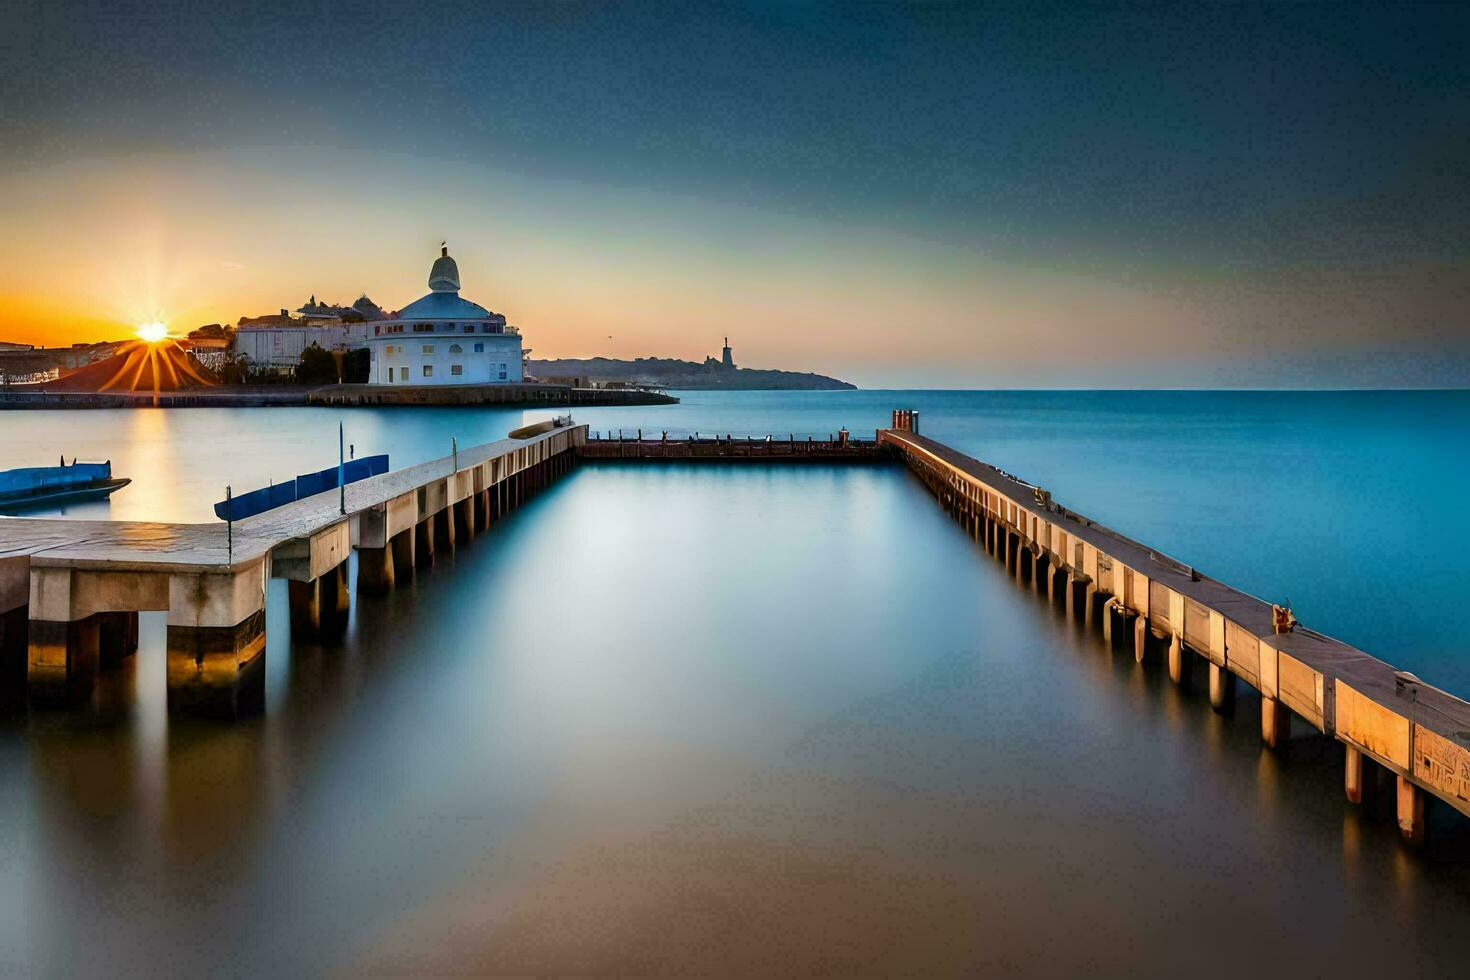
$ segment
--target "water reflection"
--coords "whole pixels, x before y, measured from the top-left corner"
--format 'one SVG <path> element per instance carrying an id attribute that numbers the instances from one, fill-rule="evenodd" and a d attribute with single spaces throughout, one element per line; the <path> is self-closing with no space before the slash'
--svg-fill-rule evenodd
<path id="1" fill-rule="evenodd" d="M 1427 860 L 1398 847 L 1389 797 L 1358 811 L 1342 801 L 1340 751 L 1298 731 L 1280 758 L 1260 750 L 1257 703 L 1242 696 L 1234 719 L 1215 716 L 1202 685 L 1176 689 L 1157 650 L 1143 667 L 1036 599 L 897 469 L 583 469 L 384 599 L 356 601 L 340 642 L 292 645 L 280 582 L 269 592 L 265 714 L 234 726 L 168 718 L 163 701 L 163 617 L 143 616 L 138 654 L 105 680 L 87 711 L 6 716 L 0 744 L 0 900 L 0 954 L 42 973 L 188 972 L 864 972 L 1005 970 L 1012 973 L 1433 970 L 1454 960 L 1470 887 L 1460 831 L 1436 834 Z M 1225 937 L 1246 937 L 1224 957 L 1201 957 Z M 1384 922 L 1414 938 L 1403 945 L 1384 942 Z"/>

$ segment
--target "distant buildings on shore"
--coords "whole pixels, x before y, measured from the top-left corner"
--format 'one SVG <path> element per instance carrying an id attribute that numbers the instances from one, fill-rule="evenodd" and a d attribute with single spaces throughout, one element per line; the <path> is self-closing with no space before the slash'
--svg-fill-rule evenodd
<path id="1" fill-rule="evenodd" d="M 733 352 L 727 335 L 724 339 L 721 359 L 717 361 L 713 356 L 707 356 L 704 363 L 705 367 L 720 370 L 735 370 L 736 366 L 733 360 Z"/>
<path id="2" fill-rule="evenodd" d="M 0 385 L 35 383 L 54 380 L 62 374 L 110 357 L 123 341 L 74 344 L 68 347 L 47 348 L 21 343 L 0 341 Z"/>
<path id="3" fill-rule="evenodd" d="M 299 366 L 303 353 L 314 344 L 329 352 L 370 351 L 371 365 L 367 381 L 374 384 L 434 385 L 522 382 L 524 354 L 518 328 L 507 324 L 506 318 L 460 296 L 459 267 L 444 246 L 429 274 L 430 293 L 396 312 L 385 311 L 364 294 L 348 307 L 319 302 L 314 295 L 294 312 L 283 308 L 278 314 L 240 318 L 234 333 L 234 351 L 253 367 L 287 371 Z"/>

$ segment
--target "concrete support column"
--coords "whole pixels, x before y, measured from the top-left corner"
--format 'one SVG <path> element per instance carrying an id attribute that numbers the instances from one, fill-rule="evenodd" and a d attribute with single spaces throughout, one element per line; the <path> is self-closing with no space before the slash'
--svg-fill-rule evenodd
<path id="1" fill-rule="evenodd" d="M 1234 700 L 1234 678 L 1228 670 L 1212 661 L 1209 670 L 1209 689 L 1211 706 L 1218 713 L 1226 714 L 1233 710 Z"/>
<path id="2" fill-rule="evenodd" d="M 1185 657 L 1185 645 L 1180 637 L 1178 632 L 1169 638 L 1169 679 L 1179 685 L 1183 685 L 1188 679 L 1185 672 L 1189 670 L 1189 662 Z"/>
<path id="3" fill-rule="evenodd" d="M 1364 759 L 1362 753 L 1351 745 L 1345 745 L 1345 763 L 1344 786 L 1347 799 L 1354 804 L 1361 804 L 1364 796 Z"/>
<path id="4" fill-rule="evenodd" d="M 304 581 L 290 580 L 288 586 L 290 631 L 293 638 L 315 638 L 320 635 L 322 622 L 322 609 L 320 580 Z"/>
<path id="5" fill-rule="evenodd" d="M 1102 609 L 1102 631 L 1105 642 L 1110 646 L 1114 645 L 1115 632 L 1114 621 L 1118 611 L 1117 603 L 1110 598 Z"/>
<path id="6" fill-rule="evenodd" d="M 360 594 L 381 595 L 393 590 L 396 581 L 394 548 L 391 541 L 388 546 L 377 548 L 357 548 L 358 562 L 358 573 L 357 590 Z"/>
<path id="7" fill-rule="evenodd" d="M 1425 834 L 1425 802 L 1424 793 L 1404 775 L 1397 775 L 1397 819 L 1402 838 L 1407 842 L 1417 844 L 1423 841 Z"/>
<path id="8" fill-rule="evenodd" d="M 348 563 L 344 560 L 320 578 L 321 601 L 324 618 L 324 628 L 329 631 L 340 632 L 345 628 L 350 611 L 349 572 Z"/>
<path id="9" fill-rule="evenodd" d="M 488 529 L 490 523 L 489 508 L 489 490 L 482 490 L 474 495 L 474 517 L 477 532 L 482 533 Z"/>
<path id="10" fill-rule="evenodd" d="M 288 581 L 291 633 L 294 639 L 316 639 L 340 629 L 344 625 L 350 606 L 347 588 L 347 569 L 345 561 L 312 581 Z"/>
<path id="11" fill-rule="evenodd" d="M 262 608 L 234 627 L 191 627 L 170 624 L 167 628 L 168 707 L 170 712 L 230 718 L 257 711 L 264 705 L 265 615 Z"/>
<path id="12" fill-rule="evenodd" d="M 27 671 L 28 621 L 28 611 L 24 604 L 0 614 L 0 699 L 17 700 L 23 696 Z"/>
<path id="13" fill-rule="evenodd" d="M 420 568 L 433 565 L 435 557 L 435 522 L 432 516 L 422 520 L 416 525 L 415 544 L 415 564 Z"/>
<path id="14" fill-rule="evenodd" d="M 436 513 L 433 519 L 435 526 L 435 546 L 452 553 L 456 547 L 455 524 L 452 504 Z"/>
<path id="15" fill-rule="evenodd" d="M 390 540 L 389 547 L 392 557 L 395 584 L 401 578 L 411 578 L 415 564 L 416 552 L 416 526 L 411 526 L 401 531 Z"/>
<path id="16" fill-rule="evenodd" d="M 1096 623 L 1098 616 L 1099 598 L 1101 594 L 1094 581 L 1089 581 L 1084 585 L 1083 595 L 1082 614 L 1084 624 L 1090 627 Z"/>
<path id="17" fill-rule="evenodd" d="M 454 520 L 457 535 L 467 540 L 473 537 L 475 533 L 475 518 L 473 512 L 474 501 L 473 496 L 459 501 L 453 505 L 454 513 Z"/>
<path id="18" fill-rule="evenodd" d="M 264 699 L 265 621 L 264 603 L 265 567 L 263 562 L 251 568 L 222 573 L 184 574 L 170 576 L 167 636 L 167 675 L 169 711 L 231 717 L 260 709 Z"/>
<path id="19" fill-rule="evenodd" d="M 32 619 L 28 624 L 27 678 L 28 694 L 32 704 L 40 706 L 60 706 L 74 703 L 90 695 L 99 668 L 99 618 L 94 615 L 77 621 L 63 622 Z"/>
<path id="20" fill-rule="evenodd" d="M 107 612 L 97 614 L 99 635 L 99 661 L 102 667 L 114 666 L 126 657 L 134 654 L 138 646 L 138 612 Z"/>
<path id="21" fill-rule="evenodd" d="M 1134 621 L 1133 641 L 1135 661 L 1140 664 L 1145 661 L 1147 652 L 1149 632 L 1148 618 L 1140 614 Z M 1170 669 L 1172 677 L 1174 670 L 1174 650 L 1171 645 L 1170 656 Z"/>
<path id="22" fill-rule="evenodd" d="M 1261 736 L 1263 743 L 1274 750 L 1283 745 L 1289 737 L 1291 716 L 1288 708 L 1277 700 L 1263 695 L 1261 701 Z"/>

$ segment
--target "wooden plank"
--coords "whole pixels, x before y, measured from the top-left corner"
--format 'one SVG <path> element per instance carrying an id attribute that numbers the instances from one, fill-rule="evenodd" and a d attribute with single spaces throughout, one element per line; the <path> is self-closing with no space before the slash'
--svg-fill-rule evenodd
<path id="1" fill-rule="evenodd" d="M 1264 686 L 1261 679 L 1263 657 L 1275 651 L 1263 651 L 1257 639 L 1252 635 L 1241 629 L 1239 639 L 1239 646 L 1230 646 L 1231 639 L 1227 634 L 1227 646 L 1226 667 L 1232 672 L 1241 677 L 1259 690 Z"/>
<path id="2" fill-rule="evenodd" d="M 1413 775 L 1447 801 L 1466 814 L 1470 814 L 1470 750 L 1421 726 L 1415 724 L 1413 739 Z"/>
<path id="3" fill-rule="evenodd" d="M 1336 695 L 1336 734 L 1404 773 L 1409 771 L 1411 762 L 1410 755 L 1411 728 L 1409 719 L 1373 701 L 1338 678 L 1335 683 Z"/>
<path id="4" fill-rule="evenodd" d="M 1184 640 L 1197 652 L 1207 652 L 1210 644 L 1210 611 L 1203 605 L 1187 598 L 1184 602 Z"/>
<path id="5" fill-rule="evenodd" d="M 1159 581 L 1155 580 L 1150 582 L 1150 595 L 1149 599 L 1150 617 L 1153 625 L 1157 628 L 1168 630 L 1174 628 L 1170 616 L 1170 589 Z"/>
<path id="6" fill-rule="evenodd" d="M 1324 676 L 1288 653 L 1280 652 L 1276 656 L 1278 698 L 1285 704 L 1320 730 L 1325 730 L 1325 689 Z"/>

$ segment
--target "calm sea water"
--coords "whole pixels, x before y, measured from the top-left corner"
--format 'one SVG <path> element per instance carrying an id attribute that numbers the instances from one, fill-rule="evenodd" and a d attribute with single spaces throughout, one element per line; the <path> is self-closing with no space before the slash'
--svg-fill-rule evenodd
<path id="1" fill-rule="evenodd" d="M 388 598 L 355 601 L 346 638 L 332 645 L 291 644 L 281 583 L 270 591 L 266 712 L 231 727 L 168 719 L 163 698 L 163 617 L 145 614 L 139 654 L 104 676 L 92 705 L 72 711 L 0 714 L 0 974 L 408 972 L 1001 972 L 1027 974 L 1443 973 L 1460 967 L 1470 906 L 1470 838 L 1461 819 L 1436 805 L 1424 854 L 1397 845 L 1390 792 L 1359 809 L 1342 801 L 1340 749 L 1298 725 L 1286 754 L 1260 751 L 1255 703 L 1243 695 L 1234 719 L 1214 716 L 1198 686 L 1182 692 L 1021 591 L 900 469 L 586 467 Z M 1305 621 L 1462 692 L 1470 681 L 1453 614 L 1468 582 L 1462 564 L 1467 394 L 846 393 L 687 394 L 681 406 L 578 412 L 596 428 L 761 433 L 873 429 L 895 405 L 921 408 L 924 432 L 1050 488 L 1061 501 L 1265 597 L 1289 597 Z M 0 414 L 0 467 L 44 462 L 57 453 L 112 460 L 134 485 L 73 515 L 204 521 L 225 482 L 241 489 L 333 462 L 339 417 L 359 453 L 389 451 L 400 466 L 491 438 L 544 412 L 201 410 Z"/>

